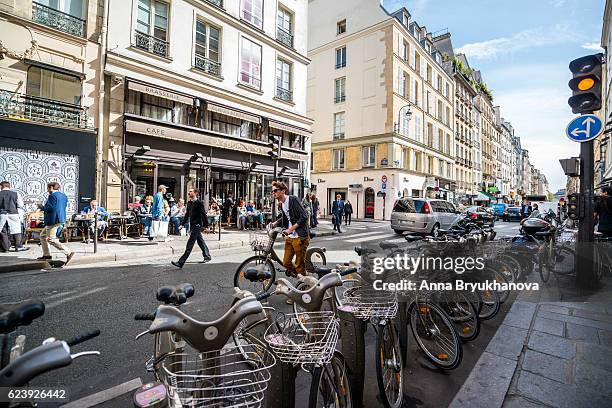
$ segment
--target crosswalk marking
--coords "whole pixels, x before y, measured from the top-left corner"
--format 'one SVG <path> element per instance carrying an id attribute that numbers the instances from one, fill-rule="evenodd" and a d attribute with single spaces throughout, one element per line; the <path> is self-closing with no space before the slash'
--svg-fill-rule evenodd
<path id="1" fill-rule="evenodd" d="M 366 237 L 362 237 L 353 239 L 349 239 L 344 242 L 346 242 L 355 243 L 368 241 L 373 240 L 380 240 L 386 238 L 393 238 L 394 236 L 395 235 L 390 235 L 387 233 L 383 234 L 375 235 L 370 235 Z"/>
<path id="2" fill-rule="evenodd" d="M 353 234 L 350 235 L 350 238 L 362 237 L 364 236 L 380 234 L 380 231 L 375 231 L 373 232 L 369 232 Z M 323 240 L 337 240 L 340 238 L 336 235 L 335 235 L 323 238 L 321 239 Z"/>

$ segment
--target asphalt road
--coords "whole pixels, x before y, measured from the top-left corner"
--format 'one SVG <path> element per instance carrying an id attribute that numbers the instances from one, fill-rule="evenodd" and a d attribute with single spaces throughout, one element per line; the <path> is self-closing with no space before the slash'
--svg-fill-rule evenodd
<path id="1" fill-rule="evenodd" d="M 188 282 L 194 283 L 196 294 L 182 309 L 202 320 L 212 320 L 225 312 L 231 303 L 232 281 L 233 273 L 241 261 L 251 254 L 250 248 L 236 248 L 213 252 L 213 262 L 204 265 L 197 263 L 201 255 L 194 251 L 189 263 L 180 271 L 169 264 L 170 259 L 158 259 L 153 251 L 150 260 L 66 268 L 61 270 L 22 272 L 2 275 L 2 291 L 0 303 L 15 302 L 27 299 L 40 299 L 48 305 L 45 315 L 30 326 L 19 329 L 19 333 L 27 336 L 26 349 L 39 345 L 47 336 L 65 339 L 93 328 L 98 328 L 103 333 L 99 337 L 75 347 L 73 351 L 100 350 L 100 357 L 86 357 L 76 360 L 72 365 L 37 378 L 32 385 L 68 388 L 71 401 L 140 378 L 145 383 L 151 380 L 151 374 L 146 372 L 144 363 L 152 353 L 152 336 L 145 336 L 136 342 L 135 336 L 147 328 L 147 323 L 133 321 L 134 314 L 153 312 L 156 306 L 155 291 L 159 286 Z M 476 341 L 464 344 L 464 359 L 460 368 L 448 373 L 430 369 L 423 361 L 415 343 L 411 342 L 405 374 L 405 407 L 442 407 L 448 405 L 500 324 L 509 303 L 494 320 L 483 322 L 481 334 Z M 358 245 L 399 238 L 390 229 L 387 223 L 356 223 L 341 235 L 315 238 L 311 245 L 327 247 L 328 262 L 333 263 L 359 259 L 351 248 Z M 378 406 L 377 389 L 372 359 L 368 359 L 365 407 Z M 109 408 L 132 407 L 131 392 L 98 405 Z M 518 229 L 518 223 L 497 222 L 496 229 L 500 235 L 513 235 Z M 368 356 L 373 356 L 374 339 L 373 330 L 368 330 L 366 341 Z M 306 393 L 307 375 L 303 373 L 299 376 L 298 394 Z M 298 398 L 297 408 L 303 405 L 304 398 Z M 59 404 L 43 404 L 51 407 Z"/>

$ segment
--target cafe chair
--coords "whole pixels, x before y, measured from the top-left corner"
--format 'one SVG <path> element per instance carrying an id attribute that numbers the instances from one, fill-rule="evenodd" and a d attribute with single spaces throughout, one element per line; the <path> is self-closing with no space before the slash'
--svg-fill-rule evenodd
<path id="1" fill-rule="evenodd" d="M 83 231 L 82 226 L 78 224 L 75 220 L 75 214 L 73 214 L 70 220 L 66 220 L 65 226 L 62 230 L 62 238 L 67 244 L 74 235 L 78 238 L 79 232 L 86 234 L 86 231 Z M 82 235 L 84 237 L 87 235 Z"/>
<path id="2" fill-rule="evenodd" d="M 41 217 L 36 216 L 36 214 L 31 212 L 26 214 L 26 227 L 24 240 L 23 244 L 27 245 L 28 241 L 36 239 L 40 242 L 40 234 L 44 228 L 44 224 Z M 34 238 L 34 234 L 38 234 L 38 238 Z"/>
<path id="3" fill-rule="evenodd" d="M 107 223 L 106 229 L 103 235 L 104 239 L 108 239 L 109 236 L 117 236 L 120 240 L 123 235 L 123 223 L 121 219 L 116 217 L 122 216 L 120 212 L 111 212 L 109 216 L 104 219 Z"/>
<path id="4" fill-rule="evenodd" d="M 128 210 L 123 213 L 123 217 L 128 217 L 124 219 L 124 236 L 127 237 L 131 233 L 139 237 L 143 234 L 144 229 L 144 225 L 140 221 L 136 213 L 132 210 Z"/>

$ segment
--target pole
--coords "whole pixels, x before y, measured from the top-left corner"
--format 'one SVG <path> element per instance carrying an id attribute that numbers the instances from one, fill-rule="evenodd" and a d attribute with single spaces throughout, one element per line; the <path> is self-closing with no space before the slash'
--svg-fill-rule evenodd
<path id="1" fill-rule="evenodd" d="M 94 253 L 97 253 L 98 233 L 98 213 L 96 210 L 94 213 L 94 242 L 93 240 L 94 248 Z"/>
<path id="2" fill-rule="evenodd" d="M 583 288 L 592 288 L 597 284 L 594 271 L 594 253 L 592 244 L 594 240 L 594 222 L 593 218 L 594 196 L 594 142 L 590 141 L 581 143 L 580 162 L 580 193 L 583 200 L 584 217 L 580 220 L 578 228 L 578 244 L 577 248 L 578 252 L 575 265 L 576 275 L 576 286 Z"/>
<path id="3" fill-rule="evenodd" d="M 357 193 L 356 211 L 356 219 L 358 219 L 359 213 L 359 190 Z"/>
<path id="4" fill-rule="evenodd" d="M 276 203 L 274 198 L 272 198 L 272 222 L 275 222 L 277 217 L 277 208 Z M 278 159 L 274 159 L 274 161 L 273 180 L 276 181 L 278 176 Z"/>
<path id="5" fill-rule="evenodd" d="M 383 215 L 382 217 L 384 221 L 385 219 L 386 202 L 386 192 L 384 192 L 382 193 L 383 199 Z"/>

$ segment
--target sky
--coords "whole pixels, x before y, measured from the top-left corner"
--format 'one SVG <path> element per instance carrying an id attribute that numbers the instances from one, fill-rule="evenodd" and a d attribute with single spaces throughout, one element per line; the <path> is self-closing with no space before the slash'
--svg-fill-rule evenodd
<path id="1" fill-rule="evenodd" d="M 470 66 L 481 71 L 485 82 L 494 95 L 493 104 L 501 106 L 501 115 L 514 126 L 516 136 L 520 136 L 522 147 L 528 149 L 531 163 L 546 174 L 552 192 L 565 187 L 566 179 L 558 160 L 579 155 L 579 144 L 571 141 L 565 136 L 566 126 L 574 116 L 566 101 L 572 94 L 567 84 L 572 76 L 567 65 L 572 59 L 604 51 L 600 47 L 605 0 L 384 0 L 385 7 L 390 13 L 403 6 L 407 8 L 413 19 L 433 33 L 439 30 L 449 29 L 455 53 L 462 52 L 467 55 Z"/>

